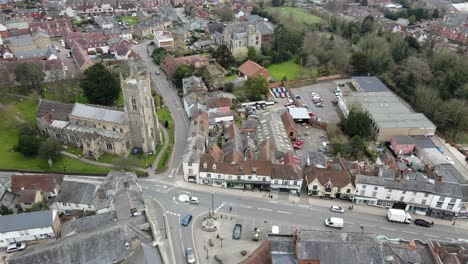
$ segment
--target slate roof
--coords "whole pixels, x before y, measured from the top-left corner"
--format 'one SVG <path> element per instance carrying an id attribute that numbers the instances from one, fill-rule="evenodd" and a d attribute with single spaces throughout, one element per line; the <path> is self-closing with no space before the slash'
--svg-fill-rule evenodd
<path id="1" fill-rule="evenodd" d="M 101 107 L 76 103 L 70 115 L 71 116 L 81 118 L 96 120 L 113 123 L 123 124 L 126 120 L 126 116 L 125 112 L 117 110 Z"/>
<path id="2" fill-rule="evenodd" d="M 71 113 L 74 106 L 73 104 L 68 104 L 57 102 L 41 99 L 39 103 L 38 107 L 36 111 L 36 118 L 43 118 L 41 117 L 50 118 L 51 120 L 55 120 L 68 121 L 69 119 L 69 114 Z"/>
<path id="3" fill-rule="evenodd" d="M 418 263 L 424 263 L 426 264 L 435 263 L 432 255 L 431 251 L 428 246 L 417 242 L 415 242 L 416 248 L 410 249 L 408 243 L 404 242 L 398 243 L 383 243 L 384 256 L 393 256 L 396 261 L 395 264 Z"/>
<path id="4" fill-rule="evenodd" d="M 74 181 L 64 180 L 61 185 L 60 192 L 57 198 L 57 202 L 66 202 L 78 204 L 85 204 L 92 205 L 95 197 L 95 193 L 98 187 L 97 185 L 85 182 Z"/>
<path id="5" fill-rule="evenodd" d="M 383 254 L 383 247 L 380 241 L 373 234 L 357 232 L 356 233 L 348 232 L 350 233 L 332 231 L 304 230 L 298 231 L 297 250 L 296 249 L 298 260 L 319 260 L 321 264 L 334 264 L 338 263 L 355 264 L 369 263 L 380 264 L 384 263 Z"/>
<path id="6" fill-rule="evenodd" d="M 398 182 L 393 179 L 373 176 L 357 175 L 355 181 L 356 184 L 368 184 L 373 185 L 384 186 L 391 189 L 397 189 L 407 191 L 411 191 L 432 193 L 438 195 L 454 197 L 461 198 L 463 197 L 461 188 L 459 184 L 444 182 L 434 181 L 436 182 L 432 183 L 427 180 L 425 180 L 420 177 L 416 180 L 405 180 L 403 179 Z"/>
<path id="7" fill-rule="evenodd" d="M 19 199 L 21 203 L 30 204 L 34 203 L 35 202 L 36 194 L 37 191 L 33 190 L 20 190 L 18 193 L 20 197 Z"/>
<path id="8" fill-rule="evenodd" d="M 436 147 L 432 141 L 428 138 L 424 136 L 413 136 L 414 141 L 416 145 L 420 148 L 425 148 L 423 149 L 430 148 L 436 148 Z"/>
<path id="9" fill-rule="evenodd" d="M 402 145 L 408 145 L 415 144 L 413 138 L 409 136 L 405 136 L 399 135 L 394 137 L 397 143 L 397 144 Z"/>
<path id="10" fill-rule="evenodd" d="M 27 213 L 0 216 L 0 233 L 3 233 L 15 231 L 26 230 L 35 228 L 39 228 L 52 227 L 54 214 L 53 210 L 48 210 L 46 211 L 39 211 Z"/>
<path id="11" fill-rule="evenodd" d="M 224 28 L 224 24 L 222 23 L 210 23 L 206 26 L 210 35 L 216 32 L 221 33 L 223 32 Z"/>
<path id="12" fill-rule="evenodd" d="M 195 162 L 199 162 L 200 158 L 200 154 L 204 153 L 205 149 L 205 138 L 199 135 L 195 135 L 197 136 L 190 137 L 187 141 L 185 150 L 184 154 L 182 158 L 184 162 L 190 163 Z"/>
<path id="13" fill-rule="evenodd" d="M 380 81 L 380 79 L 374 76 L 366 77 L 368 76 L 353 76 L 352 79 L 358 83 L 361 89 L 365 92 L 388 92 L 390 91 L 387 86 Z"/>
<path id="14" fill-rule="evenodd" d="M 58 56 L 57 55 L 54 49 L 50 47 L 46 48 L 40 48 L 29 50 L 24 50 L 16 51 L 15 53 L 15 57 L 19 59 L 27 59 L 38 58 L 42 59 L 43 58 L 47 58 L 47 59 L 52 55 Z"/>
<path id="15" fill-rule="evenodd" d="M 95 215 L 83 217 L 77 219 L 73 219 L 62 224 L 61 227 L 61 236 L 64 237 L 71 235 L 75 235 L 79 233 L 91 231 L 105 225 L 112 224 L 117 218 L 116 211 L 111 211 L 109 212 L 103 213 Z"/>
<path id="16" fill-rule="evenodd" d="M 309 166 L 317 166 L 317 165 L 325 167 L 327 166 L 327 160 L 325 156 L 322 153 L 318 152 L 308 152 L 308 158 Z"/>
<path id="17" fill-rule="evenodd" d="M 271 164 L 271 172 L 272 170 L 271 178 L 273 179 L 294 180 L 301 180 L 302 178 L 302 174 L 300 168 L 296 166 L 289 164 Z"/>
<path id="18" fill-rule="evenodd" d="M 33 37 L 29 35 L 24 35 L 26 36 L 21 36 L 11 37 L 10 36 L 9 41 L 12 47 L 17 47 L 26 46 L 35 45 L 35 43 Z"/>

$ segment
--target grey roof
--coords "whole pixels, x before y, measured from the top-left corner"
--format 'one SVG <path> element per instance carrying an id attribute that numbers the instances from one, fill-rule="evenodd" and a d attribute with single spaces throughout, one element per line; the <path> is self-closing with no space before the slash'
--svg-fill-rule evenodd
<path id="1" fill-rule="evenodd" d="M 319 152 L 308 152 L 308 158 L 309 166 L 314 166 L 321 165 L 326 167 L 327 163 L 327 160 L 324 154 Z"/>
<path id="2" fill-rule="evenodd" d="M 70 115 L 81 118 L 103 121 L 113 123 L 123 124 L 126 120 L 126 116 L 125 112 L 118 110 L 111 109 L 107 108 L 88 105 L 77 103 L 76 102 Z"/>
<path id="3" fill-rule="evenodd" d="M 39 49 L 25 50 L 16 51 L 14 56 L 20 59 L 41 58 L 46 57 L 48 58 L 51 55 L 57 55 L 53 49 L 51 48 L 37 48 Z"/>
<path id="4" fill-rule="evenodd" d="M 0 233 L 3 233 L 15 231 L 26 230 L 36 228 L 40 228 L 51 227 L 53 224 L 54 213 L 51 209 L 46 211 L 41 211 L 26 213 L 0 216 Z"/>
<path id="5" fill-rule="evenodd" d="M 75 264 L 92 264 L 115 263 L 122 263 L 134 253 L 134 247 L 139 244 L 133 244 L 135 239 L 139 240 L 143 243 L 151 243 L 151 239 L 144 233 L 129 225 L 120 225 L 116 224 L 90 232 L 67 237 L 62 239 L 28 248 L 11 256 L 8 263 L 13 264 L 40 264 L 44 263 L 53 264 L 60 264 L 64 263 Z"/>
<path id="6" fill-rule="evenodd" d="M 339 263 L 354 264 L 371 263 L 375 264 L 384 263 L 383 254 L 383 248 L 381 242 L 376 238 L 374 234 L 364 233 L 356 233 L 334 232 L 336 231 L 301 230 L 298 235 L 297 250 L 298 259 L 319 260 L 321 264 L 334 264 Z"/>
<path id="7" fill-rule="evenodd" d="M 61 185 L 60 192 L 57 198 L 57 202 L 66 202 L 78 204 L 93 204 L 95 193 L 98 186 L 94 184 L 86 182 L 64 180 Z"/>
<path id="8" fill-rule="evenodd" d="M 383 246 L 385 256 L 393 256 L 397 263 L 435 263 L 430 250 L 428 246 L 420 243 L 416 241 L 416 249 L 409 249 L 408 243 L 404 242 L 398 243 L 384 243 Z"/>
<path id="9" fill-rule="evenodd" d="M 71 235 L 75 235 L 79 233 L 86 232 L 93 230 L 105 225 L 112 224 L 117 218 L 116 211 L 111 211 L 95 215 L 83 217 L 76 219 L 69 220 L 69 221 L 62 224 L 61 229 L 61 237 L 65 237 Z"/>
<path id="10" fill-rule="evenodd" d="M 188 139 L 183 157 L 183 161 L 189 163 L 195 162 L 199 162 L 200 158 L 200 155 L 204 153 L 205 151 L 205 138 L 199 135 L 194 135 L 196 136 L 191 137 Z"/>
<path id="11" fill-rule="evenodd" d="M 259 122 L 257 127 L 257 131 L 256 135 L 257 137 L 257 141 L 260 143 L 268 139 L 270 139 L 274 145 L 277 152 L 275 156 L 280 156 L 288 152 L 293 151 L 292 146 L 279 113 L 275 111 L 266 111 L 266 112 L 258 114 Z"/>
<path id="12" fill-rule="evenodd" d="M 358 175 L 356 177 L 355 184 L 367 184 L 381 186 L 385 186 L 386 188 L 403 190 L 406 191 L 410 191 L 423 192 L 452 197 L 462 198 L 462 192 L 459 184 L 447 183 L 449 182 L 430 181 L 426 179 L 421 174 L 417 174 L 417 178 L 411 180 L 407 180 L 403 179 L 398 182 L 394 179 L 374 176 Z"/>
<path id="13" fill-rule="evenodd" d="M 388 92 L 390 91 L 385 84 L 382 83 L 379 78 L 378 78 L 374 76 L 369 77 L 365 76 L 355 76 L 351 78 L 358 83 L 361 89 L 365 92 Z"/>
<path id="14" fill-rule="evenodd" d="M 434 167 L 434 171 L 437 175 L 442 176 L 442 181 L 447 182 L 453 183 L 468 184 L 468 182 L 467 178 L 462 175 L 452 164 L 439 164 Z"/>
<path id="15" fill-rule="evenodd" d="M 435 148 L 437 148 L 436 147 L 432 141 L 431 140 L 431 139 L 424 136 L 413 136 L 414 141 L 416 145 L 420 148 L 426 149 Z"/>
<path id="16" fill-rule="evenodd" d="M 413 138 L 409 136 L 405 136 L 399 135 L 400 136 L 395 136 L 395 141 L 396 139 L 397 144 L 408 145 L 414 144 L 414 142 Z"/>
<path id="17" fill-rule="evenodd" d="M 264 18 L 260 16 L 256 15 L 247 15 L 246 18 L 247 21 L 251 22 L 260 21 L 264 21 Z"/>
<path id="18" fill-rule="evenodd" d="M 17 47 L 26 46 L 35 45 L 35 43 L 33 37 L 29 35 L 24 35 L 26 36 L 21 36 L 11 37 L 10 36 L 9 41 L 12 47 Z"/>

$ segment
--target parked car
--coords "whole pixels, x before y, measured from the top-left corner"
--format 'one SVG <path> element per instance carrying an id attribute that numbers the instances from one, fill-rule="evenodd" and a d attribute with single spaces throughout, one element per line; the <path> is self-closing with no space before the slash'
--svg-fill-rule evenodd
<path id="1" fill-rule="evenodd" d="M 296 95 L 295 98 L 299 100 L 302 99 L 300 95 Z"/>
<path id="2" fill-rule="evenodd" d="M 286 96 L 284 92 L 281 92 L 280 97 L 282 98 L 286 98 Z"/>
<path id="3" fill-rule="evenodd" d="M 319 97 L 319 94 L 314 92 L 312 92 L 311 97 Z"/>
<path id="4" fill-rule="evenodd" d="M 188 202 L 192 204 L 199 204 L 199 198 L 197 197 L 189 197 Z"/>
<path id="5" fill-rule="evenodd" d="M 68 53 L 67 54 L 67 58 L 71 58 L 72 57 L 72 53 L 70 52 Z"/>
<path id="6" fill-rule="evenodd" d="M 192 218 L 192 215 L 191 214 L 187 214 L 183 219 L 181 223 L 183 226 L 188 226 Z"/>
<path id="7" fill-rule="evenodd" d="M 297 150 L 300 150 L 301 149 L 300 145 L 296 144 L 293 144 L 293 148 Z"/>
<path id="8" fill-rule="evenodd" d="M 425 220 L 421 219 L 415 219 L 414 222 L 415 225 L 426 227 L 432 227 L 433 224 Z"/>
<path id="9" fill-rule="evenodd" d="M 61 42 L 61 46 L 64 47 L 66 46 L 65 42 L 62 38 L 60 41 Z"/>
<path id="10" fill-rule="evenodd" d="M 193 249 L 192 248 L 188 248 L 186 249 L 186 253 L 187 263 L 190 264 L 195 263 L 196 261 L 193 251 Z"/>
<path id="11" fill-rule="evenodd" d="M 160 71 L 158 70 L 156 70 L 155 73 L 156 75 L 160 75 Z"/>
<path id="12" fill-rule="evenodd" d="M 286 88 L 284 87 L 280 87 L 281 91 L 283 92 L 287 92 Z"/>
<path id="13" fill-rule="evenodd" d="M 238 240 L 239 240 L 241 236 L 242 226 L 243 225 L 237 224 L 236 224 L 233 230 L 233 239 Z"/>
<path id="14" fill-rule="evenodd" d="M 330 207 L 330 211 L 338 213 L 344 213 L 344 209 L 342 207 L 333 205 Z"/>
<path id="15" fill-rule="evenodd" d="M 310 112 L 308 112 L 308 114 L 310 117 L 314 117 L 316 115 L 314 113 Z"/>
<path id="16" fill-rule="evenodd" d="M 325 225 L 329 227 L 338 228 L 343 228 L 343 226 L 344 222 L 342 218 L 331 217 L 326 219 L 325 220 Z"/>
<path id="17" fill-rule="evenodd" d="M 295 104 L 293 102 L 289 102 L 287 103 L 283 106 L 287 107 Z"/>
<path id="18" fill-rule="evenodd" d="M 309 108 L 307 104 L 303 103 L 302 106 L 302 107 L 307 108 Z"/>
<path id="19" fill-rule="evenodd" d="M 8 245 L 7 248 L 7 253 L 10 253 L 23 250 L 26 248 L 26 244 L 23 242 L 16 242 L 18 243 L 13 243 Z"/>
<path id="20" fill-rule="evenodd" d="M 316 106 L 319 107 L 324 107 L 324 104 L 322 103 L 317 103 Z"/>
<path id="21" fill-rule="evenodd" d="M 439 152 L 443 154 L 444 152 L 443 148 L 440 146 L 435 147 L 437 148 Z"/>

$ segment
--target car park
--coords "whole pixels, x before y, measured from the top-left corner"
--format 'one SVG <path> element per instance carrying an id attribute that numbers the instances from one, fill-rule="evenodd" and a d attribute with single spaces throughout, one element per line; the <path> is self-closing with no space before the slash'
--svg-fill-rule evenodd
<path id="1" fill-rule="evenodd" d="M 199 204 L 199 198 L 197 197 L 189 197 L 188 202 L 188 203 L 195 204 Z"/>
<path id="2" fill-rule="evenodd" d="M 192 248 L 188 248 L 186 249 L 186 253 L 187 263 L 190 264 L 195 263 L 196 261 L 193 250 Z"/>
<path id="3" fill-rule="evenodd" d="M 325 225 L 329 227 L 338 228 L 343 228 L 343 226 L 344 222 L 342 218 L 331 217 L 326 219 L 325 220 Z"/>
<path id="4" fill-rule="evenodd" d="M 238 240 L 239 240 L 241 236 L 242 226 L 243 225 L 237 224 L 234 226 L 233 233 L 233 239 Z"/>
<path id="5" fill-rule="evenodd" d="M 188 226 L 191 220 L 192 220 L 192 216 L 191 214 L 187 214 L 183 219 L 181 223 L 183 226 Z"/>
<path id="6" fill-rule="evenodd" d="M 26 248 L 26 244 L 23 242 L 16 242 L 18 243 L 13 243 L 8 245 L 7 248 L 7 253 L 10 253 L 23 250 Z"/>
<path id="7" fill-rule="evenodd" d="M 342 207 L 334 205 L 333 204 L 330 208 L 330 211 L 338 213 L 344 213 L 344 209 Z"/>
<path id="8" fill-rule="evenodd" d="M 421 219 L 415 219 L 414 222 L 415 225 L 426 227 L 432 227 L 433 225 L 433 224 L 425 220 Z"/>

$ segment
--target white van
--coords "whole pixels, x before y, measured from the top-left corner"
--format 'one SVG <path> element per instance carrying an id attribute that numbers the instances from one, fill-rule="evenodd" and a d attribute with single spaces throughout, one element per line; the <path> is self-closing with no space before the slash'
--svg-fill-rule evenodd
<path id="1" fill-rule="evenodd" d="M 275 234 L 279 234 L 279 226 L 273 225 L 272 228 L 272 232 L 270 233 Z"/>
<path id="2" fill-rule="evenodd" d="M 326 219 L 325 220 L 325 225 L 329 227 L 339 228 L 343 228 L 343 226 L 344 222 L 342 218 L 331 217 Z"/>

